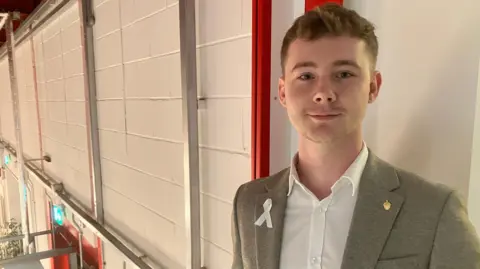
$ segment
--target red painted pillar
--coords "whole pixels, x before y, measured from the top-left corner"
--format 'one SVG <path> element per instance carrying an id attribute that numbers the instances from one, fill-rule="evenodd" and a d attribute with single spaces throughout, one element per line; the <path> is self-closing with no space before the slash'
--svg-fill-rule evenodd
<path id="1" fill-rule="evenodd" d="M 343 5 L 343 0 L 305 0 L 305 11 L 308 11 L 314 8 L 314 7 L 328 3 L 336 3 L 342 5 Z"/>
<path id="2" fill-rule="evenodd" d="M 252 0 L 252 74 L 252 145 L 251 149 L 252 159 L 252 179 L 268 176 L 269 172 L 270 158 L 270 87 L 271 65 L 271 22 L 272 0 Z"/>

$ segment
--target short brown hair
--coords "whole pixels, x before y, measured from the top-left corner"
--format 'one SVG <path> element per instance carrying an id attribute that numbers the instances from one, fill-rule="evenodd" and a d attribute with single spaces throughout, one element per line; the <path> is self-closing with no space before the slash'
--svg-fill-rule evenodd
<path id="1" fill-rule="evenodd" d="M 333 3 L 329 3 L 319 6 L 297 18 L 284 37 L 281 50 L 281 63 L 283 72 L 289 48 L 291 43 L 297 39 L 301 39 L 313 41 L 326 36 L 348 36 L 358 38 L 365 41 L 368 51 L 371 55 L 374 66 L 375 66 L 378 54 L 378 41 L 375 32 L 375 28 L 373 24 L 354 11 Z"/>

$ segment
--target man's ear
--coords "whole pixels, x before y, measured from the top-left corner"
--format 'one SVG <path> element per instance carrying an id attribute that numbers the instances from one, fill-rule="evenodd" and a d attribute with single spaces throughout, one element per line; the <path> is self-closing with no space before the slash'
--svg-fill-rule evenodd
<path id="1" fill-rule="evenodd" d="M 279 101 L 282 106 L 286 107 L 286 102 L 285 85 L 285 81 L 283 76 L 279 78 L 278 89 L 278 93 Z"/>
<path id="2" fill-rule="evenodd" d="M 382 82 L 382 76 L 380 72 L 376 71 L 375 71 L 372 76 L 372 79 L 370 83 L 369 101 L 369 103 L 373 103 L 376 99 L 378 96 Z"/>

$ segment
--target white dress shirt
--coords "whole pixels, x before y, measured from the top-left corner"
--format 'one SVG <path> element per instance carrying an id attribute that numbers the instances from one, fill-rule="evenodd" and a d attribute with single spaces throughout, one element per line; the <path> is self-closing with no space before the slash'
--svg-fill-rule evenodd
<path id="1" fill-rule="evenodd" d="M 340 269 L 357 196 L 359 182 L 368 157 L 368 149 L 364 143 L 362 151 L 340 179 L 331 187 L 332 193 L 321 201 L 299 181 L 296 166 L 298 155 L 295 156 L 292 162 L 289 180 L 289 187 L 281 252 L 280 269 Z"/>

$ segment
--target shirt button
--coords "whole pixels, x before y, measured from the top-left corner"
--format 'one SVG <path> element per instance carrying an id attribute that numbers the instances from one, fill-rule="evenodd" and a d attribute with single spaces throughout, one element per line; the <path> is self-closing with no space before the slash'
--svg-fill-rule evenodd
<path id="1" fill-rule="evenodd" d="M 321 260 L 319 257 L 314 257 L 311 259 L 311 263 L 314 264 L 320 264 Z"/>

